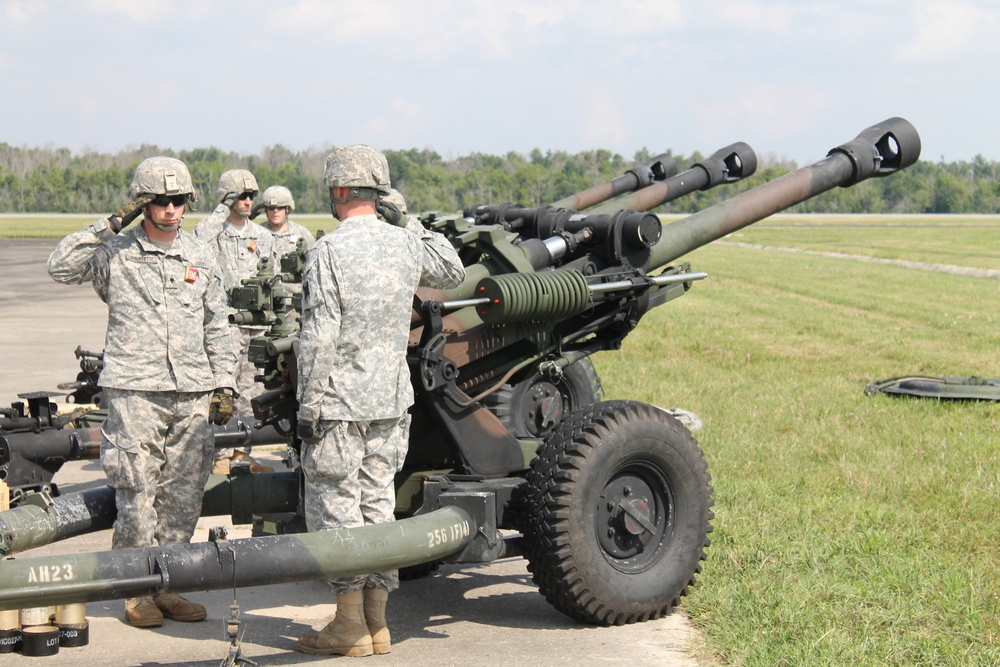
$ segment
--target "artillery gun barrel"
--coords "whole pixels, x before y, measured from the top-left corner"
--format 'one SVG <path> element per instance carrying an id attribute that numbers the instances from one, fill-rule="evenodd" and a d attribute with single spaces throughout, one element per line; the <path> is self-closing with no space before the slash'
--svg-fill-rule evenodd
<path id="1" fill-rule="evenodd" d="M 0 513 L 0 556 L 8 556 L 76 536 L 111 528 L 117 516 L 114 487 L 105 486 L 50 498 L 47 494 L 29 494 L 23 503 L 16 507 Z M 299 482 L 296 472 L 250 473 L 248 465 L 234 464 L 232 475 L 212 475 L 207 482 L 203 498 L 201 516 L 232 516 L 240 523 L 251 524 L 255 515 L 294 512 L 297 508 L 299 493 Z"/>
<path id="2" fill-rule="evenodd" d="M 37 462 L 63 461 L 96 459 L 100 457 L 101 435 L 99 426 L 80 429 L 49 429 L 38 432 L 29 431 L 0 434 L 0 466 L 10 463 L 16 454 L 26 459 Z M 263 446 L 289 443 L 289 438 L 281 435 L 272 427 L 268 426 L 261 429 L 255 429 L 250 422 L 239 418 L 235 418 L 225 425 L 213 425 L 216 449 L 246 446 Z"/>
<path id="3" fill-rule="evenodd" d="M 649 186 L 656 182 L 662 181 L 677 173 L 677 165 L 675 159 L 667 154 L 662 154 L 636 166 L 621 176 L 605 183 L 594 186 L 583 191 L 560 200 L 551 204 L 554 208 L 566 208 L 579 211 L 625 193 Z"/>
<path id="4" fill-rule="evenodd" d="M 282 535 L 47 557 L 0 560 L 0 610 L 125 598 L 169 591 L 179 593 L 336 578 L 394 569 L 438 560 L 464 549 L 480 529 L 466 511 L 452 505 L 428 513 L 394 522 L 295 535 Z"/>
<path id="5" fill-rule="evenodd" d="M 36 462 L 46 462 L 54 460 L 76 460 L 95 459 L 100 457 L 101 436 L 100 427 L 92 427 L 80 429 L 49 429 L 36 432 L 31 431 L 8 433 L 0 435 L 0 465 L 4 465 L 12 461 L 15 454 Z"/>
<path id="6" fill-rule="evenodd" d="M 725 201 L 663 227 L 661 237 L 653 247 L 646 265 L 647 271 L 662 267 L 696 249 L 771 215 L 836 187 L 849 187 L 871 177 L 883 177 L 914 164 L 920 156 L 921 142 L 916 130 L 907 120 L 896 117 L 867 128 L 853 140 L 831 150 L 826 158 L 735 196 Z"/>
<path id="7" fill-rule="evenodd" d="M 757 156 L 751 147 L 743 142 L 737 142 L 717 151 L 708 158 L 692 165 L 692 167 L 661 182 L 650 185 L 632 193 L 604 203 L 591 209 L 588 213 L 610 213 L 623 209 L 646 211 L 690 193 L 699 190 L 708 190 L 718 185 L 735 182 L 754 174 L 757 167 Z"/>
<path id="8" fill-rule="evenodd" d="M 114 488 L 108 486 L 63 495 L 52 499 L 46 494 L 33 494 L 28 502 L 0 513 L 0 556 L 8 556 L 75 536 L 111 528 L 117 516 Z"/>

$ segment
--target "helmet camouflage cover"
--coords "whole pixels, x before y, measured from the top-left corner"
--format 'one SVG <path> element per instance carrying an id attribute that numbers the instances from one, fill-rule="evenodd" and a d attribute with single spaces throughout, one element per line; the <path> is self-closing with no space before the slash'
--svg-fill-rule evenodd
<path id="1" fill-rule="evenodd" d="M 390 181 L 388 164 L 384 155 L 370 146 L 360 144 L 340 147 L 333 150 L 328 157 L 324 172 L 324 183 L 328 188 L 343 187 L 376 190 L 382 197 L 390 194 Z"/>
<path id="2" fill-rule="evenodd" d="M 175 158 L 163 156 L 157 156 L 143 160 L 137 167 L 129 189 L 129 196 L 134 201 L 142 195 L 169 195 L 186 194 L 191 201 L 196 199 L 191 177 L 187 167 L 183 162 Z"/>
<path id="3" fill-rule="evenodd" d="M 247 192 L 252 192 L 255 198 L 259 190 L 256 179 L 250 171 L 243 169 L 232 169 L 222 173 L 219 179 L 216 194 L 216 200 L 220 201 L 226 197 L 229 193 L 233 193 L 237 195 Z"/>
<path id="4" fill-rule="evenodd" d="M 290 191 L 287 187 L 279 185 L 274 185 L 265 189 L 259 203 L 267 207 L 287 207 L 293 211 L 295 207 L 294 200 Z"/>
<path id="5" fill-rule="evenodd" d="M 400 192 L 394 188 L 391 188 L 388 196 L 384 197 L 384 200 L 394 205 L 402 214 L 407 215 L 407 207 L 404 199 Z"/>

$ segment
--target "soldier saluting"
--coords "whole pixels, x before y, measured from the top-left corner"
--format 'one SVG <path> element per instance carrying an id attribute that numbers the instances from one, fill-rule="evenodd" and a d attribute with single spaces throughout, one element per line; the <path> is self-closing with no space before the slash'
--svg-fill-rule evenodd
<path id="1" fill-rule="evenodd" d="M 102 428 L 101 458 L 105 473 L 116 492 L 117 515 L 112 542 L 114 550 L 189 542 L 195 529 L 212 460 L 214 440 L 211 422 L 222 425 L 232 416 L 236 348 L 229 328 L 221 274 L 213 251 L 202 241 L 180 229 L 187 203 L 195 198 L 192 182 L 185 163 L 170 157 L 152 157 L 139 164 L 129 189 L 131 202 L 121 210 L 61 240 L 47 262 L 50 276 L 66 285 L 91 281 L 99 297 L 109 305 L 103 370 L 99 381 L 109 414 Z M 164 617 L 180 621 L 197 621 L 206 618 L 206 608 L 173 593 L 126 599 L 126 619 L 137 628 L 161 626 Z M 141 215 L 141 223 L 128 231 L 122 230 Z"/>

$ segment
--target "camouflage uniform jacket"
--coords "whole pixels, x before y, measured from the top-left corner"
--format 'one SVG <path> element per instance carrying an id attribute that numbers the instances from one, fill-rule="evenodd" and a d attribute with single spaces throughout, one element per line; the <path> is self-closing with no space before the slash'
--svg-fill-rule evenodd
<path id="1" fill-rule="evenodd" d="M 413 218 L 405 229 L 386 224 L 372 214 L 347 218 L 335 231 L 320 238 L 308 256 L 305 268 L 299 356 L 299 417 L 304 420 L 336 420 L 367 421 L 401 416 L 414 401 L 406 358 L 413 295 L 419 285 L 445 289 L 459 285 L 466 274 L 457 253 L 445 236 L 426 230 Z"/>
<path id="2" fill-rule="evenodd" d="M 237 354 L 228 323 L 221 275 L 214 255 L 208 245 L 182 230 L 171 247 L 165 251 L 152 242 L 141 225 L 115 235 L 105 218 L 85 229 L 68 236 L 60 242 L 49 258 L 48 271 L 56 281 L 69 284 L 91 281 L 100 298 L 108 304 L 108 327 L 106 336 L 104 365 L 99 384 L 104 387 L 141 391 L 198 392 L 233 386 Z"/>
<path id="3" fill-rule="evenodd" d="M 213 212 L 196 225 L 193 233 L 208 244 L 216 254 L 223 277 L 223 285 L 227 294 L 234 287 L 240 286 L 242 280 L 256 276 L 258 272 L 258 261 L 263 258 L 269 258 L 274 268 L 278 266 L 278 258 L 275 251 L 275 241 L 273 235 L 266 229 L 257 224 L 247 222 L 244 228 L 237 228 L 228 220 L 230 209 L 221 203 Z"/>
<path id="4" fill-rule="evenodd" d="M 288 219 L 281 232 L 275 232 L 265 220 L 260 226 L 267 230 L 274 236 L 275 242 L 275 253 L 279 261 L 281 257 L 295 250 L 297 243 L 300 238 L 305 240 L 306 250 L 311 249 L 315 244 L 315 239 L 311 232 L 303 226 Z"/>

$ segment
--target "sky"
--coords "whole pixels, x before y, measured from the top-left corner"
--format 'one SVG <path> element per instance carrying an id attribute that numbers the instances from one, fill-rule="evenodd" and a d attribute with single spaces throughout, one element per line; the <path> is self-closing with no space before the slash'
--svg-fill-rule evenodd
<path id="1" fill-rule="evenodd" d="M 760 157 L 811 164 L 870 125 L 898 115 L 912 122 L 922 138 L 921 160 L 1000 160 L 1000 3 L 992 0 L 507 0 L 502 2 L 471 0 L 0 0 L 0 142 L 18 146 L 109 152 L 150 144 L 173 151 L 212 146 L 249 155 L 279 144 L 293 151 L 364 142 L 382 150 L 431 149 L 448 159 L 473 153 L 496 154 L 607 149 L 631 159 L 637 151 L 709 154 L 736 141 L 747 141 Z"/>

